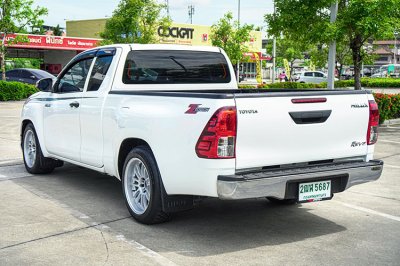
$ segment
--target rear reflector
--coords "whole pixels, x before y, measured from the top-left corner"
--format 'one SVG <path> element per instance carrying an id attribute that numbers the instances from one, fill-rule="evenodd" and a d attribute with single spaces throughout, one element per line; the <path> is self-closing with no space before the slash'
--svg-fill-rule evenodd
<path id="1" fill-rule="evenodd" d="M 235 158 L 235 146 L 236 138 L 237 118 L 236 107 L 222 107 L 215 112 L 206 125 L 196 145 L 196 153 L 200 158 L 217 159 Z"/>
<path id="2" fill-rule="evenodd" d="M 298 98 L 296 99 L 291 99 L 292 103 L 296 104 L 311 103 L 323 103 L 327 101 L 327 99 L 325 98 Z"/>
<path id="3" fill-rule="evenodd" d="M 372 145 L 376 143 L 378 138 L 378 134 L 379 116 L 379 111 L 377 103 L 373 100 L 369 100 L 369 121 L 367 135 L 367 143 L 368 145 Z"/>

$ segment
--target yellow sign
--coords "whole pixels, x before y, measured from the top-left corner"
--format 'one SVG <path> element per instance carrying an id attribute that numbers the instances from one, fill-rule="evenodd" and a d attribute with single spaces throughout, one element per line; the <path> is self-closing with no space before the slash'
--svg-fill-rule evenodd
<path id="1" fill-rule="evenodd" d="M 260 58 L 258 54 L 259 53 L 254 53 L 254 56 L 256 60 L 256 79 L 259 84 L 262 84 L 262 80 L 261 67 L 261 63 Z"/>
<path id="2" fill-rule="evenodd" d="M 157 31 L 157 34 L 159 38 L 159 42 L 165 44 L 180 44 L 184 45 L 205 46 L 211 46 L 212 44 L 210 37 L 211 33 L 211 26 L 200 25 L 186 24 L 176 23 L 172 23 L 170 27 L 166 29 L 159 27 Z M 246 44 L 250 52 L 260 52 L 262 48 L 261 32 L 257 31 L 252 31 L 250 34 L 250 41 Z"/>
<path id="3" fill-rule="evenodd" d="M 286 73 L 287 78 L 290 79 L 290 68 L 289 63 L 287 59 L 282 60 L 284 61 L 284 65 Z"/>

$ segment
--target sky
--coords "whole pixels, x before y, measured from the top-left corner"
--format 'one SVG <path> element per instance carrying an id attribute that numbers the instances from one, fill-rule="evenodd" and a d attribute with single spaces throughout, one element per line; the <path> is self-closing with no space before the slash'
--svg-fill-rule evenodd
<path id="1" fill-rule="evenodd" d="M 40 6 L 48 8 L 48 16 L 44 17 L 45 25 L 56 26 L 58 23 L 61 27 L 65 27 L 65 20 L 76 20 L 102 18 L 111 16 L 114 9 L 118 6 L 119 0 L 34 0 L 34 6 Z M 190 23 L 188 12 L 188 6 L 192 5 L 196 8 L 193 17 L 193 24 L 211 25 L 220 19 L 223 15 L 229 11 L 233 13 L 236 19 L 238 15 L 238 0 L 169 0 L 170 12 L 173 21 L 179 23 Z M 273 0 L 240 0 L 241 7 L 240 16 L 241 23 L 253 24 L 256 26 L 264 26 L 263 18 L 264 14 L 272 13 L 273 9 Z M 165 1 L 158 0 L 160 3 Z"/>

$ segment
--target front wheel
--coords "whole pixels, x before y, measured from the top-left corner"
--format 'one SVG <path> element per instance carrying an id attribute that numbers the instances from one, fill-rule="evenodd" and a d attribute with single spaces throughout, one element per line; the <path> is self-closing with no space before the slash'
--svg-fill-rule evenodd
<path id="1" fill-rule="evenodd" d="M 170 218 L 167 213 L 163 212 L 162 208 L 161 191 L 161 178 L 153 155 L 149 148 L 145 146 L 140 146 L 133 149 L 126 157 L 124 165 L 122 179 L 123 191 L 125 198 L 126 204 L 131 215 L 138 221 L 144 224 L 152 224 L 161 223 L 166 221 Z"/>
<path id="2" fill-rule="evenodd" d="M 62 161 L 58 161 L 48 158 L 44 157 L 42 153 L 40 144 L 37 137 L 33 124 L 29 123 L 25 128 L 23 134 L 22 145 L 24 164 L 27 171 L 32 174 L 47 174 L 53 172 L 54 168 L 62 165 Z"/>

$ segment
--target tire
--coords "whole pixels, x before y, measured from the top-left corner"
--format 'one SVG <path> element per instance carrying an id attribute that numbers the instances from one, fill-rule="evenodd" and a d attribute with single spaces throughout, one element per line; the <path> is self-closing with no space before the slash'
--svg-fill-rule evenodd
<path id="1" fill-rule="evenodd" d="M 297 203 L 296 199 L 279 199 L 271 197 L 267 197 L 267 198 L 271 203 L 279 205 L 292 205 L 297 204 Z"/>
<path id="2" fill-rule="evenodd" d="M 46 174 L 51 173 L 54 169 L 56 167 L 62 166 L 63 162 L 44 157 L 38 140 L 36 132 L 32 123 L 29 123 L 25 128 L 23 133 L 22 144 L 22 148 L 24 163 L 26 169 L 29 173 L 34 174 Z"/>
<path id="3" fill-rule="evenodd" d="M 128 209 L 133 218 L 139 222 L 147 225 L 161 223 L 169 220 L 169 215 L 162 210 L 162 206 L 161 189 L 162 189 L 161 178 L 155 159 L 150 149 L 146 146 L 138 146 L 131 151 L 127 156 L 123 167 L 122 181 L 122 185 L 125 201 Z"/>

